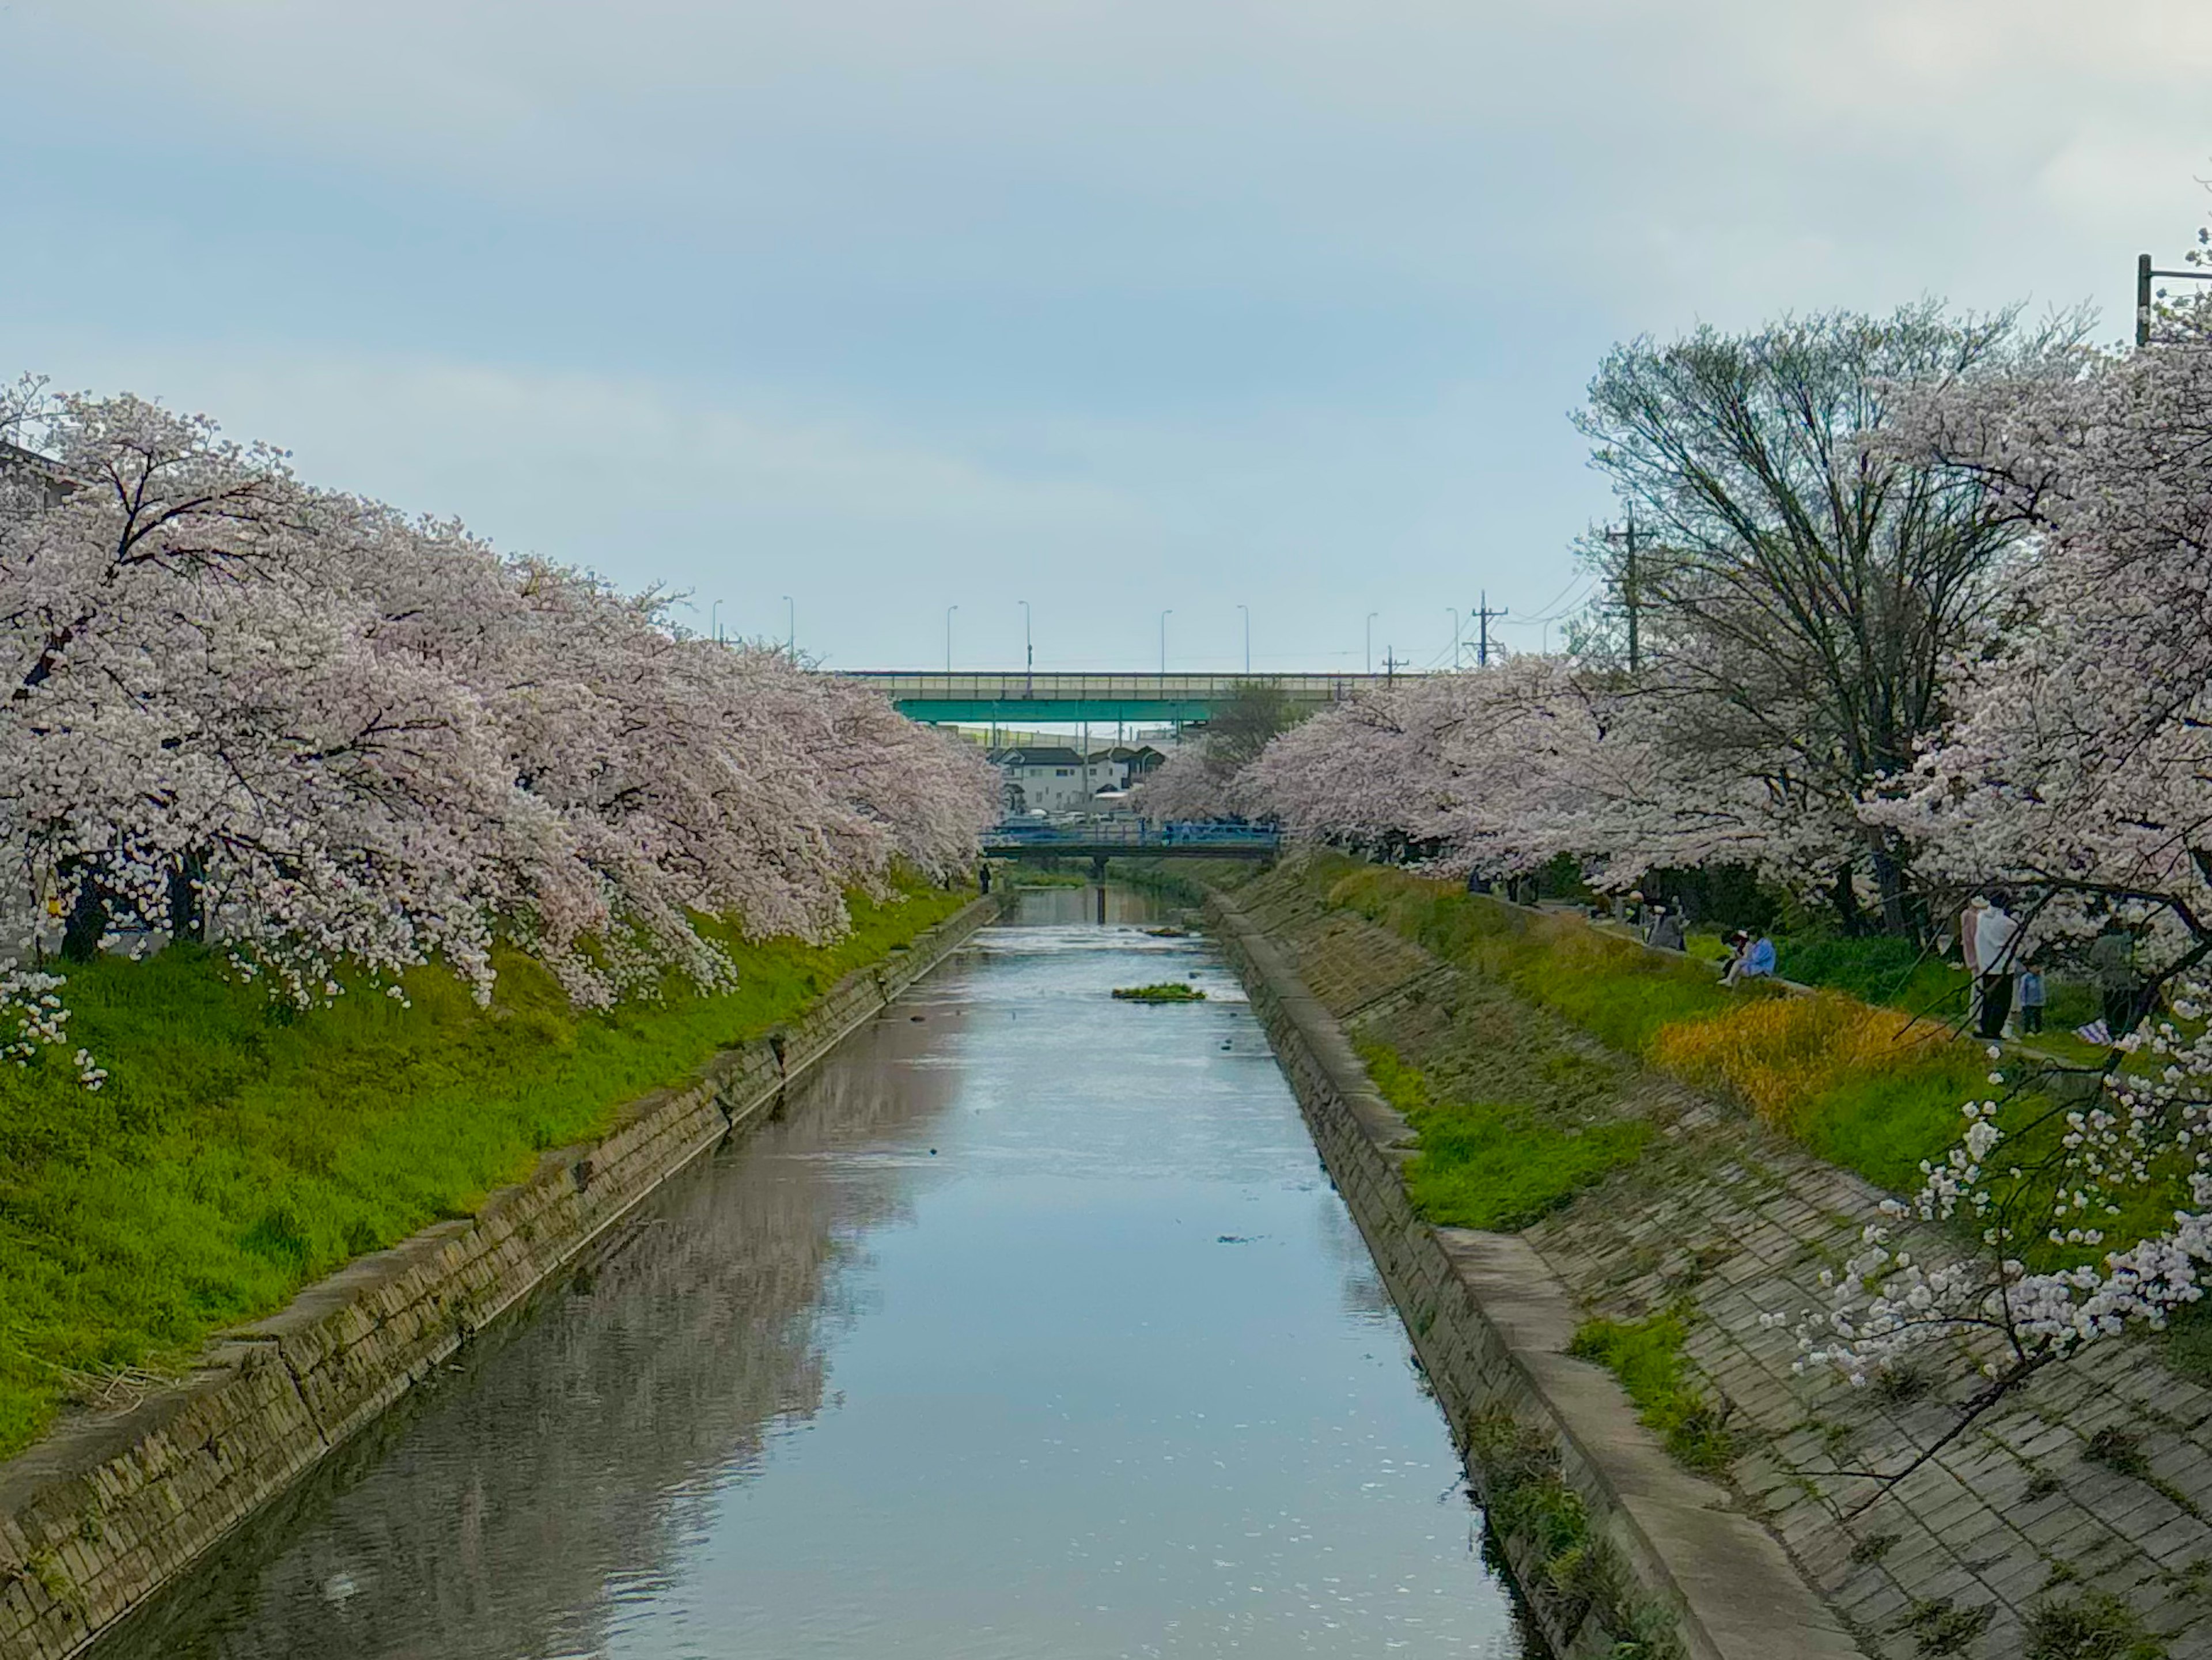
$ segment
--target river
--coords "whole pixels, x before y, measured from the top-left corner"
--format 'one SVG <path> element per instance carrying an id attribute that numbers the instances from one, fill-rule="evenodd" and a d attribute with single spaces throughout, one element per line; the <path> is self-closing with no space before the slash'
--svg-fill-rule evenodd
<path id="1" fill-rule="evenodd" d="M 97 1652 L 100 1660 L 808 1660 L 1256 1656 L 1519 1657 L 1525 1651 L 1506 1595 L 1480 1563 L 1455 1452 L 1356 1230 L 1329 1184 L 1236 981 L 1202 939 L 1152 937 L 1152 901 L 1115 889 L 1102 926 L 1089 891 L 1029 890 L 1016 913 L 848 1043 L 791 1094 L 779 1118 L 673 1180 L 580 1270 L 495 1333 Z M 1170 979 L 1202 986 L 1208 1002 L 1155 1008 L 1112 1000 L 1114 986 Z"/>

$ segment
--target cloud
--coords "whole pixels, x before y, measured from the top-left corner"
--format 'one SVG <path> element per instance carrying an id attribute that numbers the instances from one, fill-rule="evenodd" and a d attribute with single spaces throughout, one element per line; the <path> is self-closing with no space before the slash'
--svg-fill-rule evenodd
<path id="1" fill-rule="evenodd" d="M 503 543 L 732 595 L 815 581 L 845 652 L 928 660 L 945 604 L 1012 617 L 1018 589 L 1099 658 L 1148 660 L 1160 604 L 1227 653 L 1239 603 L 1263 608 L 1281 652 L 1356 650 L 1366 611 L 1401 606 L 1411 632 L 1480 591 L 1532 610 L 1567 579 L 1569 540 L 1607 505 L 1564 417 L 1613 339 L 1835 305 L 1878 311 L 1929 292 L 1973 305 L 2098 298 L 2122 331 L 2137 249 L 2178 254 L 2194 232 L 2212 150 L 2196 94 L 2212 64 L 2212 8 L 2191 0 L 1586 0 L 1572 8 L 1480 0 L 21 0 L 0 13 L 0 55 L 44 69 L 13 87 L 9 351 L 71 380 L 161 392 L 297 447 L 311 474 L 468 518 Z"/>

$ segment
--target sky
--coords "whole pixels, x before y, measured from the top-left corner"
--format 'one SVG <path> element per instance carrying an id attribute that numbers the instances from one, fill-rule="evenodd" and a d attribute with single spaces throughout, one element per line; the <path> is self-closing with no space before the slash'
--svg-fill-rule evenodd
<path id="1" fill-rule="evenodd" d="M 1259 671 L 1442 665 L 1485 594 L 1509 647 L 1540 649 L 1583 587 L 1571 544 L 1612 507 L 1568 418 L 1610 344 L 1830 307 L 1882 311 L 1931 294 L 1964 307 L 2099 305 L 2110 339 L 2129 329 L 2136 254 L 2177 264 L 2204 219 L 2212 159 L 2212 8 L 2197 0 L 0 0 L 8 183 L 0 192 L 0 363 L 75 389 L 137 392 L 290 448 L 304 477 L 467 523 L 497 544 L 689 594 L 690 627 L 782 638 L 834 667 L 943 667 L 976 668 L 1019 666 L 1027 611 L 1038 670 L 1158 668 L 1212 668 Z"/>

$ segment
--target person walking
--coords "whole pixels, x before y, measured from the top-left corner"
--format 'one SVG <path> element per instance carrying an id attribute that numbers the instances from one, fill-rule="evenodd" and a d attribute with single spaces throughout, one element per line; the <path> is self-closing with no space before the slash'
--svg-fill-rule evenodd
<path id="1" fill-rule="evenodd" d="M 2002 1037 L 2012 1006 L 2015 959 L 2020 946 L 2020 926 L 2007 910 L 2008 895 L 1993 892 L 1976 920 L 1975 955 L 1980 971 L 1982 990 L 1978 1032 L 1984 1040 L 1994 1041 Z"/>
<path id="2" fill-rule="evenodd" d="M 2088 957 L 2102 1005 L 2102 1018 L 2076 1033 L 2093 1043 L 2114 1043 L 2132 1032 L 2140 1018 L 2138 982 L 2135 960 L 2136 941 L 2134 932 L 2121 918 L 2113 915 L 2089 947 Z"/>
<path id="3" fill-rule="evenodd" d="M 2025 1036 L 2038 1036 L 2043 1031 L 2046 993 L 2044 976 L 2038 962 L 2032 961 L 2022 967 L 2018 976 L 2015 988 L 2018 1012 L 2019 1032 Z"/>
<path id="4" fill-rule="evenodd" d="M 1981 1018 L 1983 985 L 1978 951 L 1978 925 L 1985 902 L 1980 894 L 1971 896 L 1959 919 L 1959 938 L 1962 959 L 1968 978 L 1968 1006 L 1966 1021 L 1969 1028 L 1978 1031 Z"/>

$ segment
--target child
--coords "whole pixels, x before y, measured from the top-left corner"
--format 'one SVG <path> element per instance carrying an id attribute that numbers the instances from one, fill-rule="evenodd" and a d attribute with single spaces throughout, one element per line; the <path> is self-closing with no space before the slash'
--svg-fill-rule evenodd
<path id="1" fill-rule="evenodd" d="M 2020 1031 L 2022 1035 L 2034 1035 L 2042 1032 L 2045 995 L 2044 977 L 2039 963 L 2032 962 L 2021 969 L 2016 987 Z"/>

